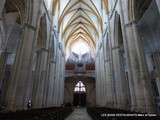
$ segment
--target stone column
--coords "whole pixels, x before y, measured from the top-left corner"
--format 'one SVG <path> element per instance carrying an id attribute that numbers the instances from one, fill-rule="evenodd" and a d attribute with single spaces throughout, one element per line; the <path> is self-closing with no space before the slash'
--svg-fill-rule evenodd
<path id="1" fill-rule="evenodd" d="M 133 82 L 135 93 L 136 103 L 135 107 L 133 106 L 131 106 L 135 108 L 132 108 L 138 111 L 149 112 L 153 112 L 154 110 L 153 102 L 153 98 L 151 92 L 152 91 L 150 85 L 149 85 L 150 83 L 147 71 L 145 70 L 147 69 L 146 66 L 144 59 L 144 57 L 142 49 L 143 47 L 138 36 L 138 32 L 136 27 L 136 23 L 134 22 L 129 23 L 131 24 L 126 25 L 126 27 L 129 50 L 131 66 L 131 68 L 130 68 L 132 72 Z"/>
<path id="2" fill-rule="evenodd" d="M 160 14 L 160 0 L 156 0 L 159 11 Z"/>
<path id="3" fill-rule="evenodd" d="M 137 56 L 139 61 L 139 68 L 140 72 L 139 70 L 140 73 L 137 74 L 139 74 L 139 78 L 143 81 L 142 84 L 144 87 L 144 97 L 145 107 L 144 105 L 145 109 L 145 112 L 155 112 L 154 109 L 155 111 L 154 105 L 154 101 L 152 91 L 151 82 L 148 71 L 147 72 L 147 68 L 148 70 L 145 57 L 143 47 L 143 45 L 140 38 L 138 32 L 137 27 L 134 23 L 133 26 L 133 30 L 135 31 L 134 34 L 136 38 L 135 39 L 135 43 L 137 52 Z M 141 88 L 140 89 L 141 91 Z"/>
<path id="4" fill-rule="evenodd" d="M 63 102 L 63 99 L 62 101 L 63 98 L 62 99 L 63 92 L 64 85 L 63 87 L 64 83 L 64 76 L 62 75 L 64 75 L 63 71 L 64 71 L 63 63 L 63 59 L 64 55 L 63 57 L 63 51 L 61 47 L 59 49 L 60 54 L 59 57 L 60 64 L 59 62 L 59 72 L 58 70 L 59 74 L 59 78 L 58 83 L 59 81 L 58 86 L 58 99 L 57 97 L 58 102 L 58 106 L 61 106 Z"/>
<path id="5" fill-rule="evenodd" d="M 123 86 L 124 88 L 123 81 L 123 76 L 122 78 L 123 74 L 121 73 L 122 69 L 121 71 L 120 55 L 119 50 L 119 46 L 112 45 L 114 46 L 112 46 L 113 62 L 114 76 L 116 91 L 117 104 L 117 108 L 124 109 L 125 105 L 126 107 L 125 102 L 126 102 L 125 99 L 126 95 L 125 97 L 125 91 L 123 91 Z"/>
<path id="6" fill-rule="evenodd" d="M 42 4 L 41 4 L 42 2 L 38 0 L 34 0 L 33 2 L 34 3 L 30 5 L 34 7 L 32 13 L 28 13 L 29 16 L 26 17 L 32 17 L 32 21 L 24 21 L 26 22 L 24 25 L 24 30 L 22 39 L 20 42 L 17 52 L 17 54 L 14 66 L 13 68 L 12 77 L 10 81 L 9 86 L 7 93 L 7 97 L 6 100 L 8 101 L 7 108 L 10 110 L 16 110 L 25 109 L 28 99 L 31 99 L 32 94 L 32 87 L 33 83 L 32 76 L 32 66 L 33 50 L 34 42 L 35 42 L 38 31 L 37 30 L 37 21 L 39 20 L 39 16 L 40 11 L 39 11 Z M 26 7 L 29 9 L 30 6 L 28 6 L 29 4 L 26 3 Z M 29 2 L 28 0 L 27 2 Z"/>
<path id="7" fill-rule="evenodd" d="M 112 86 L 112 79 L 111 68 L 111 64 L 110 51 L 109 46 L 108 35 L 106 35 L 104 39 L 105 42 L 104 43 L 105 46 L 103 50 L 105 55 L 104 61 L 105 63 L 104 67 L 105 65 L 105 82 L 106 92 L 105 90 L 106 94 L 106 107 L 112 108 L 114 104 L 114 94 L 115 94 L 112 88 L 113 84 Z"/>
<path id="8" fill-rule="evenodd" d="M 49 73 L 49 86 L 48 95 L 47 106 L 50 106 L 48 105 L 53 106 L 53 95 L 54 91 L 55 79 L 55 69 L 56 63 L 55 65 L 56 61 L 53 61 L 51 62 L 49 68 L 50 66 Z M 54 74 L 53 75 L 53 73 L 54 73 Z"/>
<path id="9" fill-rule="evenodd" d="M 61 96 L 60 94 L 61 102 L 61 106 L 64 102 L 64 86 L 65 88 L 64 84 L 65 80 L 64 82 L 65 78 L 65 64 L 64 66 L 65 61 L 65 57 L 63 53 L 62 54 L 62 60 L 60 61 L 62 61 L 61 65 L 62 63 L 61 73 L 60 77 L 61 75 L 61 85 L 60 90 L 61 94 L 60 92 Z M 63 51 L 62 50 L 62 52 L 63 52 Z"/>
<path id="10" fill-rule="evenodd" d="M 24 37 L 21 42 L 19 49 L 17 53 L 19 55 L 17 55 L 12 76 L 12 78 L 9 85 L 8 96 L 7 101 L 8 99 L 8 108 L 12 110 L 19 109 L 23 109 L 25 98 L 24 98 L 26 87 L 26 82 L 30 82 L 30 81 L 26 79 L 30 79 L 31 72 L 30 74 L 28 74 L 30 67 L 30 59 L 32 52 L 32 44 L 35 32 L 36 31 L 32 29 L 25 26 L 24 31 Z M 31 87 L 30 89 L 32 89 Z"/>
<path id="11" fill-rule="evenodd" d="M 58 37 L 54 36 L 53 35 L 54 39 L 54 44 L 53 49 L 54 49 L 53 64 L 51 65 L 50 78 L 51 82 L 52 80 L 52 87 L 51 85 L 52 89 L 51 88 L 52 92 L 51 90 L 52 93 L 51 98 L 51 102 L 52 106 L 55 106 L 55 91 L 56 87 L 55 89 L 56 86 L 56 82 L 57 84 L 56 80 L 57 74 L 56 75 L 57 71 L 56 72 L 57 68 L 57 64 L 58 60 L 57 62 L 58 52 L 57 53 L 58 49 L 57 45 L 58 46 L 57 44 L 58 40 L 56 38 Z M 54 74 L 52 73 L 54 70 Z"/>
<path id="12" fill-rule="evenodd" d="M 136 104 L 136 97 L 135 93 L 136 95 L 135 90 L 134 79 L 133 75 L 134 76 L 132 67 L 133 67 L 132 63 L 133 61 L 133 57 L 134 53 L 133 53 L 135 50 L 135 48 L 131 48 L 135 46 L 134 42 L 129 40 L 130 39 L 133 37 L 131 36 L 126 35 L 130 33 L 127 33 L 129 32 L 131 33 L 132 32 L 127 29 L 127 25 L 125 25 L 127 19 L 126 15 L 128 15 L 128 13 L 126 11 L 128 10 L 127 3 L 125 3 L 125 5 L 123 0 L 120 0 L 119 4 L 120 6 L 120 12 L 121 18 L 122 30 L 124 47 L 126 58 L 127 67 L 128 73 L 128 77 L 129 91 L 128 93 L 129 99 L 128 99 L 130 103 L 129 102 L 129 106 L 127 106 L 128 108 L 129 109 L 134 111 L 135 110 L 137 105 Z"/>
<path id="13" fill-rule="evenodd" d="M 60 61 L 60 51 L 58 46 L 59 46 L 58 40 L 56 45 L 57 45 L 56 59 L 56 66 L 55 71 L 56 69 L 55 74 L 56 74 L 55 79 L 54 92 L 53 98 L 54 102 L 54 106 L 58 106 L 59 98 L 58 100 L 59 96 L 59 89 L 60 75 L 59 76 L 60 72 L 60 67 L 59 69 Z"/>
<path id="14" fill-rule="evenodd" d="M 2 13 L 4 8 L 5 2 L 7 0 L 1 0 L 0 4 L 1 2 L 0 7 L 0 17 L 2 17 Z"/>
<path id="15" fill-rule="evenodd" d="M 117 94 L 115 81 L 114 74 L 115 73 L 114 70 L 113 56 L 112 51 L 112 40 L 114 40 L 113 36 L 114 38 L 113 32 L 114 34 L 113 30 L 114 31 L 113 25 L 114 27 L 114 22 L 113 17 L 111 18 L 110 19 L 108 15 L 108 22 L 109 20 L 108 25 L 109 23 L 108 28 L 109 26 L 108 33 L 108 40 L 109 38 L 108 43 L 108 47 L 109 57 L 108 55 L 109 61 L 109 70 L 111 82 L 111 89 L 112 93 L 110 94 L 112 94 L 113 106 L 111 107 L 117 108 Z"/>
<path id="16" fill-rule="evenodd" d="M 105 82 L 106 84 L 105 71 L 104 66 L 105 68 L 104 59 L 104 52 L 103 47 L 105 46 L 102 45 L 100 52 L 100 67 L 101 71 L 100 69 L 101 81 L 101 94 L 102 92 L 101 101 L 101 105 L 104 106 L 106 105 L 106 91 L 105 90 L 106 86 Z M 103 44 L 103 40 L 102 43 Z"/>
<path id="17" fill-rule="evenodd" d="M 48 99 L 52 98 L 51 97 L 51 95 L 49 95 L 49 88 L 50 84 L 49 73 L 50 71 L 49 70 L 50 56 L 50 50 L 47 48 L 46 54 L 45 59 L 46 57 L 45 61 L 44 70 L 43 72 L 45 73 L 44 81 L 45 79 L 44 84 L 44 86 L 43 99 L 42 103 L 43 107 L 46 107 L 44 108 L 49 107 L 52 105 L 47 105 L 51 103 L 48 103 Z"/>
<path id="18" fill-rule="evenodd" d="M 105 70 L 104 66 L 105 68 L 104 59 L 104 53 L 103 46 L 101 42 L 102 42 L 104 41 L 99 41 L 99 47 L 97 48 L 96 63 L 96 102 L 98 106 L 104 107 L 106 104 L 106 86 L 105 82 L 106 82 L 105 74 Z"/>
<path id="19" fill-rule="evenodd" d="M 98 71 L 99 77 L 98 81 L 99 79 L 99 86 L 97 86 L 99 89 L 99 99 L 98 97 L 99 101 L 99 106 L 103 107 L 101 106 L 103 106 L 103 102 L 101 101 L 103 101 L 102 97 L 103 99 L 103 94 L 102 89 L 103 91 L 102 78 L 102 70 L 101 66 L 102 68 L 101 61 L 101 47 L 99 50 L 99 65 L 98 63 L 99 70 Z"/>
<path id="20" fill-rule="evenodd" d="M 100 60 L 99 49 L 96 56 L 96 103 L 99 107 L 101 96 L 101 91 L 100 93 L 101 85 L 100 82 L 101 84 L 100 75 L 100 61 L 99 63 Z"/>
<path id="21" fill-rule="evenodd" d="M 97 89 L 98 83 L 98 73 L 97 75 L 98 67 L 98 58 L 96 53 L 95 60 L 95 86 L 96 94 L 95 92 L 96 96 L 96 106 L 98 102 L 98 87 Z"/>
<path id="22" fill-rule="evenodd" d="M 57 72 L 57 81 L 56 79 L 57 83 L 57 92 L 56 105 L 59 106 L 60 106 L 60 95 L 61 87 L 60 89 L 61 85 L 60 82 L 61 84 L 61 75 L 60 77 L 61 73 L 60 74 L 61 70 L 61 65 L 62 67 L 61 62 L 62 62 L 61 59 L 61 51 L 58 47 L 59 51 L 59 56 L 58 61 L 59 61 L 57 65 L 58 66 L 57 69 L 58 67 Z"/>
<path id="23" fill-rule="evenodd" d="M 44 102 L 46 95 L 45 90 L 46 90 L 48 82 L 47 78 L 46 80 L 47 70 L 47 65 L 48 51 L 47 49 L 41 48 L 41 49 L 37 51 L 37 59 L 36 63 L 37 62 L 35 74 L 36 75 L 34 80 L 33 87 L 34 85 L 33 92 L 33 96 L 32 101 L 33 99 L 33 104 L 34 108 L 38 108 L 45 107 L 45 100 Z"/>
<path id="24" fill-rule="evenodd" d="M 107 88 L 107 79 L 106 74 L 106 70 L 105 66 L 106 68 L 105 63 L 105 57 L 106 53 L 105 48 L 105 39 L 103 39 L 102 44 L 102 59 L 101 57 L 102 61 L 103 77 L 103 88 L 104 86 L 103 90 L 104 94 L 103 92 L 104 98 L 104 106 L 106 106 L 108 93 Z"/>
<path id="25" fill-rule="evenodd" d="M 48 91 L 47 104 L 46 102 L 47 106 L 53 106 L 53 95 L 52 97 L 54 90 L 53 92 L 54 87 L 55 77 L 55 66 L 56 62 L 54 58 L 55 57 L 55 53 L 52 52 L 52 49 L 54 49 L 54 46 L 52 46 L 52 47 L 49 51 L 49 55 L 50 53 L 49 57 L 49 61 L 48 65 L 49 63 L 48 68 L 48 81 L 49 79 L 48 86 Z M 52 38 L 53 40 L 55 39 L 53 38 Z M 52 43 L 51 41 L 50 45 Z"/>
<path id="26" fill-rule="evenodd" d="M 4 8 L 5 2 L 7 0 L 1 0 L 0 5 L 0 56 L 3 51 L 2 49 L 3 45 L 2 47 L 2 41 L 4 40 L 4 36 L 5 32 L 4 34 L 3 22 L 3 18 L 2 13 Z"/>

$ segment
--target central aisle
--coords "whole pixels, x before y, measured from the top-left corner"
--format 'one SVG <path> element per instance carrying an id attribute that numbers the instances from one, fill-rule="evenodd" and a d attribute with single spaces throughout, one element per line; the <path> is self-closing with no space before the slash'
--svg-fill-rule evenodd
<path id="1" fill-rule="evenodd" d="M 92 120 L 90 116 L 88 114 L 85 108 L 76 108 L 71 115 L 67 118 L 65 119 L 68 120 Z"/>

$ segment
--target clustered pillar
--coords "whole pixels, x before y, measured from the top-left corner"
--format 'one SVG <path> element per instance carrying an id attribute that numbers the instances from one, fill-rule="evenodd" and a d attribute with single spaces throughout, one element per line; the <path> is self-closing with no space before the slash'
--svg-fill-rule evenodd
<path id="1" fill-rule="evenodd" d="M 5 94 L 3 97 L 4 101 L 3 105 L 9 110 L 13 111 L 18 110 L 22 110 L 27 109 L 27 105 L 30 100 L 33 108 L 38 108 L 55 107 L 53 106 L 59 107 L 63 104 L 64 86 L 64 64 L 65 60 L 63 44 L 59 39 L 59 34 L 55 34 L 55 30 L 53 29 L 52 18 L 47 14 L 51 14 L 45 9 L 44 2 L 41 0 L 26 0 L 24 4 L 24 17 L 21 22 L 22 33 L 20 37 L 20 40 L 17 46 L 16 57 L 13 65 L 12 66 L 11 74 L 10 78 L 7 83 Z M 6 1 L 2 1 L 0 7 L 0 26 L 2 29 L 2 19 L 1 15 L 5 2 Z M 2 36 L 0 36 L 0 42 L 2 42 Z M 0 54 L 1 56 L 1 49 Z"/>
<path id="2" fill-rule="evenodd" d="M 97 106 L 101 106 L 111 108 L 125 109 L 134 111 L 147 112 L 155 112 L 155 103 L 153 95 L 153 90 L 151 87 L 151 80 L 150 75 L 147 70 L 146 60 L 145 60 L 143 48 L 144 47 L 140 38 L 137 27 L 137 22 L 134 17 L 131 19 L 125 17 L 129 14 L 126 12 L 128 8 L 126 4 L 131 5 L 124 0 L 119 0 L 111 4 L 115 7 L 111 7 L 110 13 L 108 16 L 108 26 L 109 30 L 107 34 L 102 37 L 97 43 L 99 46 L 97 47 L 96 64 L 96 98 Z"/>

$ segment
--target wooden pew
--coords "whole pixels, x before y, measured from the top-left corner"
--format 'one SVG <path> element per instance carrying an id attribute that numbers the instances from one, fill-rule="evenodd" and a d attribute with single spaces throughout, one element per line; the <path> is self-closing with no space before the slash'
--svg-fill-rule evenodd
<path id="1" fill-rule="evenodd" d="M 0 120 L 63 120 L 74 110 L 70 107 L 60 108 L 56 107 L 58 108 L 50 108 L 38 109 L 34 109 L 23 111 L 10 112 L 4 113 L 0 113 Z"/>

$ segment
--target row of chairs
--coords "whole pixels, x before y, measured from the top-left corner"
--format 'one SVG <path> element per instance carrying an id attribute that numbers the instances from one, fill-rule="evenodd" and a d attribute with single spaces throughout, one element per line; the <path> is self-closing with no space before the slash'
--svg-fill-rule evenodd
<path id="1" fill-rule="evenodd" d="M 63 120 L 70 115 L 70 113 L 74 110 L 70 107 L 53 107 L 55 108 L 51 108 L 37 109 L 33 109 L 25 111 L 8 112 L 6 113 L 0 113 L 0 120 Z"/>

